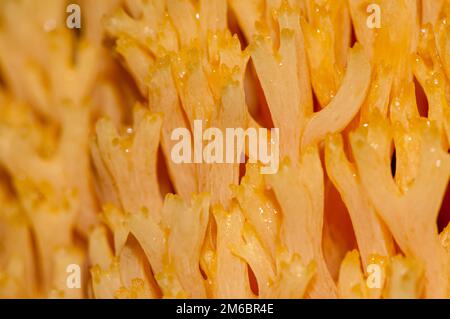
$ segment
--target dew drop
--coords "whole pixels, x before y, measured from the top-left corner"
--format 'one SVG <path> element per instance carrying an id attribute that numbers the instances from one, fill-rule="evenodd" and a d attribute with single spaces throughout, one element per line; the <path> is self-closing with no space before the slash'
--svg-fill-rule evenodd
<path id="1" fill-rule="evenodd" d="M 45 32 L 50 32 L 56 29 L 56 21 L 54 19 L 50 19 L 45 22 L 43 27 Z"/>
<path id="2" fill-rule="evenodd" d="M 370 142 L 370 146 L 375 150 L 377 150 L 379 146 L 377 143 L 372 142 L 371 144 Z"/>

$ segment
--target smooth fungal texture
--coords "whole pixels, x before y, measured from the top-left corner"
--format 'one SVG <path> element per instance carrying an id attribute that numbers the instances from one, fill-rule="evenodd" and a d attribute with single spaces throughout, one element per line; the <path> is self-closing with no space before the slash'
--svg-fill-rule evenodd
<path id="1" fill-rule="evenodd" d="M 450 298 L 450 0 L 0 0 L 0 298 Z"/>

